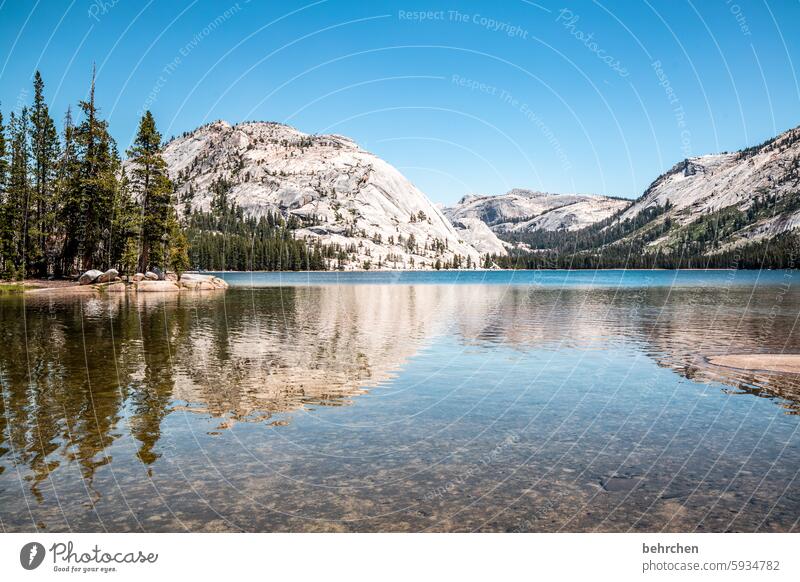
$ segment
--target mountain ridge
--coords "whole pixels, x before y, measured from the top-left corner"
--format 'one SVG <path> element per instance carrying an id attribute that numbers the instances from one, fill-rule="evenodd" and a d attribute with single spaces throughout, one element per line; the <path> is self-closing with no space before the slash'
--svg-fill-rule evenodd
<path id="1" fill-rule="evenodd" d="M 595 223 L 628 206 L 632 201 L 612 197 L 583 194 L 557 194 L 519 188 L 515 188 L 504 194 L 496 195 L 466 195 L 454 206 L 442 210 L 466 240 L 479 250 L 493 254 L 503 254 L 513 246 L 509 241 L 509 234 L 542 231 L 577 230 Z M 498 253 L 491 250 L 498 249 Z"/>
<path id="2" fill-rule="evenodd" d="M 283 123 L 247 121 L 234 125 L 218 120 L 167 142 L 163 154 L 176 185 L 181 213 L 211 208 L 214 180 L 229 180 L 231 199 L 250 215 L 257 217 L 274 212 L 301 221 L 293 234 L 311 244 L 322 242 L 348 249 L 344 268 L 385 268 L 418 269 L 473 267 L 492 264 L 485 256 L 503 257 L 528 252 L 555 251 L 597 256 L 610 252 L 621 257 L 618 246 L 646 256 L 671 255 L 703 257 L 772 239 L 800 228 L 800 127 L 788 130 L 760 144 L 737 151 L 685 158 L 657 177 L 637 200 L 584 194 L 557 194 L 517 188 L 500 195 L 465 194 L 454 206 L 440 208 L 392 166 L 344 135 L 309 135 Z"/>
<path id="3" fill-rule="evenodd" d="M 449 221 L 433 203 L 395 168 L 377 156 L 359 147 L 352 139 L 335 134 L 325 135 L 306 134 L 290 126 L 275 122 L 244 122 L 234 125 L 218 120 L 171 140 L 164 148 L 163 155 L 176 186 L 180 212 L 185 215 L 194 210 L 208 211 L 212 207 L 214 183 L 223 179 L 230 185 L 229 198 L 247 214 L 258 218 L 274 212 L 302 221 L 294 234 L 312 244 L 317 241 L 347 248 L 346 268 L 381 268 L 432 269 L 439 263 L 455 266 L 480 264 L 480 253 L 460 237 Z"/>
<path id="4" fill-rule="evenodd" d="M 504 233 L 505 240 L 525 247 L 539 256 L 517 257 L 519 264 L 529 266 L 539 264 L 546 255 L 549 264 L 589 267 L 634 267 L 726 266 L 731 264 L 753 268 L 760 266 L 784 267 L 794 263 L 793 257 L 798 247 L 797 230 L 800 226 L 800 127 L 794 127 L 758 145 L 735 151 L 686 158 L 658 176 L 630 206 L 601 221 L 573 232 L 553 233 L 538 231 L 526 233 Z"/>

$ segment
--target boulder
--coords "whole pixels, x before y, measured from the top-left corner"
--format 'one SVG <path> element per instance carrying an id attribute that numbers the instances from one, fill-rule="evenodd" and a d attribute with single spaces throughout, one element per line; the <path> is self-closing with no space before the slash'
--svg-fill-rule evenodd
<path id="1" fill-rule="evenodd" d="M 80 285 L 86 285 L 94 283 L 97 279 L 103 275 L 104 273 L 98 270 L 93 269 L 87 271 L 80 276 L 78 281 Z"/>
<path id="2" fill-rule="evenodd" d="M 115 282 L 108 285 L 105 289 L 108 292 L 125 292 L 127 287 L 125 283 L 121 282 Z"/>
<path id="3" fill-rule="evenodd" d="M 187 289 L 192 290 L 201 291 L 223 289 L 229 287 L 226 281 L 212 275 L 204 275 L 191 273 L 189 274 L 184 274 L 180 281 L 181 286 Z"/>
<path id="4" fill-rule="evenodd" d="M 157 274 L 151 271 L 147 271 L 144 276 L 145 279 L 155 281 L 159 280 L 159 278 Z"/>
<path id="5" fill-rule="evenodd" d="M 160 280 L 165 280 L 165 275 L 163 271 L 157 267 L 152 267 L 151 272 L 157 275 L 159 281 Z"/>
<path id="6" fill-rule="evenodd" d="M 170 281 L 148 280 L 142 280 L 136 284 L 137 292 L 180 292 L 180 287 L 175 283 Z"/>
<path id="7" fill-rule="evenodd" d="M 184 273 L 181 278 L 181 281 L 194 281 L 209 280 L 214 277 L 211 275 L 207 275 L 196 273 Z"/>
<path id="8" fill-rule="evenodd" d="M 226 289 L 230 286 L 229 285 L 226 281 L 222 279 L 214 276 L 211 282 L 217 290 L 218 289 Z"/>
<path id="9" fill-rule="evenodd" d="M 165 280 L 174 281 L 178 281 L 179 279 L 177 274 L 173 272 L 170 272 L 165 275 Z"/>
<path id="10" fill-rule="evenodd" d="M 200 282 L 198 281 L 180 279 L 182 280 L 177 283 L 181 286 L 179 287 L 189 290 L 197 290 Z"/>
<path id="11" fill-rule="evenodd" d="M 135 273 L 132 278 L 133 283 L 134 282 L 138 282 L 143 280 L 144 278 L 145 280 L 145 275 L 141 273 Z"/>
<path id="12" fill-rule="evenodd" d="M 106 271 L 99 276 L 96 280 L 97 283 L 105 283 L 113 281 L 114 279 L 118 277 L 119 273 L 117 270 L 112 268 Z"/>

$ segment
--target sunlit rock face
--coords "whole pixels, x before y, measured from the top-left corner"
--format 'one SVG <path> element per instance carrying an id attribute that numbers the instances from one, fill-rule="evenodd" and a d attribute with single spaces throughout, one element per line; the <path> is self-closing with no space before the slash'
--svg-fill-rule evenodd
<path id="1" fill-rule="evenodd" d="M 177 183 L 181 209 L 209 209 L 212 199 L 212 183 L 222 177 L 233 185 L 229 196 L 247 213 L 258 217 L 276 211 L 306 220 L 307 227 L 297 231 L 297 236 L 352 248 L 356 256 L 344 268 L 361 269 L 367 261 L 371 267 L 418 269 L 433 269 L 437 258 L 443 262 L 458 254 L 465 261 L 478 262 L 479 254 L 453 227 L 438 208 L 394 167 L 345 137 L 337 135 L 308 135 L 282 123 L 250 122 L 232 126 L 223 121 L 217 121 L 171 141 L 165 148 L 164 155 L 171 177 Z"/>
<path id="2" fill-rule="evenodd" d="M 670 212 L 658 219 L 658 223 L 669 217 L 673 225 L 672 231 L 650 245 L 655 246 L 667 242 L 678 227 L 690 224 L 711 213 L 728 208 L 734 208 L 744 213 L 743 224 L 733 232 L 719 233 L 720 250 L 770 238 L 800 226 L 800 206 L 797 202 L 798 182 L 800 175 L 800 127 L 785 132 L 759 146 L 735 152 L 699 156 L 685 159 L 657 178 L 637 201 L 621 215 L 620 220 L 631 218 L 647 208 L 671 204 Z M 752 206 L 764 194 L 773 197 L 766 212 L 757 212 Z"/>
<path id="3" fill-rule="evenodd" d="M 506 233 L 520 233 L 537 231 L 577 230 L 609 217 L 627 207 L 631 201 L 608 197 L 572 194 L 554 194 L 522 189 L 514 189 L 505 194 L 484 196 L 469 195 L 462 198 L 456 205 L 444 209 L 444 213 L 453 223 L 465 239 L 478 249 L 504 255 L 507 245 L 495 235 Z"/>

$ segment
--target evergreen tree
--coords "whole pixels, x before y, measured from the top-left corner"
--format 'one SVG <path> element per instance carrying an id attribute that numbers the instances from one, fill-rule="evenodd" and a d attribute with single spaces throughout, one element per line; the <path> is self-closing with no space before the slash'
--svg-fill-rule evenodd
<path id="1" fill-rule="evenodd" d="M 132 237 L 127 239 L 120 260 L 120 271 L 124 274 L 126 274 L 129 281 L 131 273 L 136 269 L 138 264 L 139 252 L 138 241 Z"/>
<path id="2" fill-rule="evenodd" d="M 57 171 L 57 197 L 59 201 L 57 216 L 57 234 L 61 244 L 60 260 L 56 267 L 56 275 L 70 274 L 74 267 L 74 261 L 78 251 L 78 234 L 81 228 L 79 179 L 80 165 L 75 138 L 75 128 L 70 107 L 68 108 L 64 119 L 63 136 L 63 148 Z"/>
<path id="3" fill-rule="evenodd" d="M 31 113 L 31 137 L 33 191 L 32 217 L 27 252 L 29 263 L 38 275 L 44 276 L 52 269 L 55 258 L 54 246 L 55 242 L 54 232 L 56 209 L 55 183 L 56 179 L 56 167 L 60 148 L 56 129 L 43 95 L 44 84 L 38 70 L 34 78 L 34 101 Z"/>
<path id="4" fill-rule="evenodd" d="M 71 153 L 65 154 L 66 172 L 66 188 L 62 211 L 66 228 L 62 263 L 65 272 L 79 272 L 87 269 L 109 267 L 111 259 L 111 243 L 114 200 L 118 190 L 117 175 L 120 165 L 114 141 L 108 132 L 108 124 L 99 118 L 95 98 L 94 72 L 88 100 L 79 102 L 84 118 L 80 125 L 71 129 L 72 136 L 65 135 L 65 152 L 74 146 L 75 156 L 73 165 L 69 158 Z"/>
<path id="5" fill-rule="evenodd" d="M 26 254 L 29 229 L 29 213 L 31 197 L 31 191 L 29 178 L 30 151 L 28 138 L 29 124 L 27 108 L 23 108 L 19 115 L 12 112 L 10 119 L 11 158 L 7 191 L 4 212 L 4 239 L 6 263 L 4 270 L 13 278 L 24 278 L 26 274 L 27 258 Z"/>
<path id="6" fill-rule="evenodd" d="M 185 234 L 178 223 L 176 211 L 172 208 L 169 229 L 169 238 L 168 265 L 177 275 L 179 280 L 183 272 L 188 269 L 190 265 L 188 253 L 188 242 Z"/>
<path id="7" fill-rule="evenodd" d="M 78 263 L 78 271 L 109 265 L 111 229 L 114 200 L 118 188 L 116 172 L 119 168 L 119 159 L 116 154 L 114 141 L 108 132 L 108 124 L 99 118 L 94 96 L 94 74 L 92 74 L 92 82 L 88 101 L 81 101 L 80 105 L 84 118 L 83 122 L 75 128 L 75 143 L 77 147 L 79 162 L 77 188 L 74 198 L 78 209 L 77 231 L 70 235 L 76 239 L 75 244 Z"/>
<path id="8" fill-rule="evenodd" d="M 3 119 L 2 113 L 0 110 L 0 273 L 5 272 L 7 260 L 10 259 L 10 228 L 7 222 L 9 171 L 8 151 L 6 139 L 6 131 Z"/>
<path id="9" fill-rule="evenodd" d="M 112 225 L 111 254 L 111 265 L 116 265 L 122 273 L 130 273 L 136 269 L 138 265 L 141 219 L 140 210 L 130 192 L 130 183 L 124 168 L 120 172 L 119 187 L 115 198 Z M 133 263 L 129 262 L 133 255 Z"/>
<path id="10" fill-rule="evenodd" d="M 166 251 L 169 235 L 169 221 L 172 208 L 172 192 L 173 188 L 168 176 L 166 163 L 161 156 L 161 136 L 156 129 L 155 120 L 149 110 L 141 118 L 133 147 L 127 153 L 133 165 L 130 181 L 131 188 L 141 207 L 140 244 L 139 270 L 143 272 L 152 265 L 165 267 Z"/>

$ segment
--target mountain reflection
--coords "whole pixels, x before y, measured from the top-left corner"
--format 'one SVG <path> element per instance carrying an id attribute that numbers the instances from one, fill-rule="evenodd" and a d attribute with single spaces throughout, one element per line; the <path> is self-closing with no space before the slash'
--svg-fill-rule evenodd
<path id="1" fill-rule="evenodd" d="M 164 420 L 172 413 L 201 414 L 218 419 L 219 430 L 241 422 L 264 422 L 278 426 L 292 421 L 287 414 L 301 409 L 349 405 L 355 397 L 392 379 L 410 359 L 438 336 L 451 335 L 464 345 L 489 350 L 500 345 L 522 352 L 534 349 L 604 349 L 617 344 L 631 344 L 661 364 L 692 380 L 722 382 L 741 392 L 784 399 L 779 404 L 796 413 L 800 396 L 796 377 L 718 369 L 705 363 L 708 355 L 735 352 L 798 351 L 794 319 L 800 307 L 792 293 L 776 302 L 773 291 L 763 290 L 754 302 L 749 288 L 722 294 L 716 290 L 624 289 L 559 290 L 530 287 L 477 286 L 389 285 L 297 287 L 230 291 L 226 294 L 165 296 L 49 297 L 0 298 L 0 390 L 0 479 L 17 470 L 38 501 L 49 478 L 65 463 L 77 466 L 89 492 L 97 498 L 93 483 L 98 468 L 113 461 L 106 451 L 122 436 L 132 436 L 138 461 L 148 468 L 160 458 Z"/>
<path id="2" fill-rule="evenodd" d="M 158 460 L 163 419 L 176 409 L 219 416 L 221 429 L 240 421 L 260 421 L 304 407 L 343 406 L 367 388 L 385 382 L 444 322 L 441 291 L 435 288 L 278 289 L 210 296 L 34 297 L 0 300 L 0 340 L 5 350 L 0 355 L 0 475 L 14 464 L 30 468 L 31 491 L 37 496 L 42 483 L 64 460 L 77 462 L 90 490 L 95 469 L 112 461 L 103 453 L 125 432 L 137 441 L 137 458 L 147 466 Z"/>

